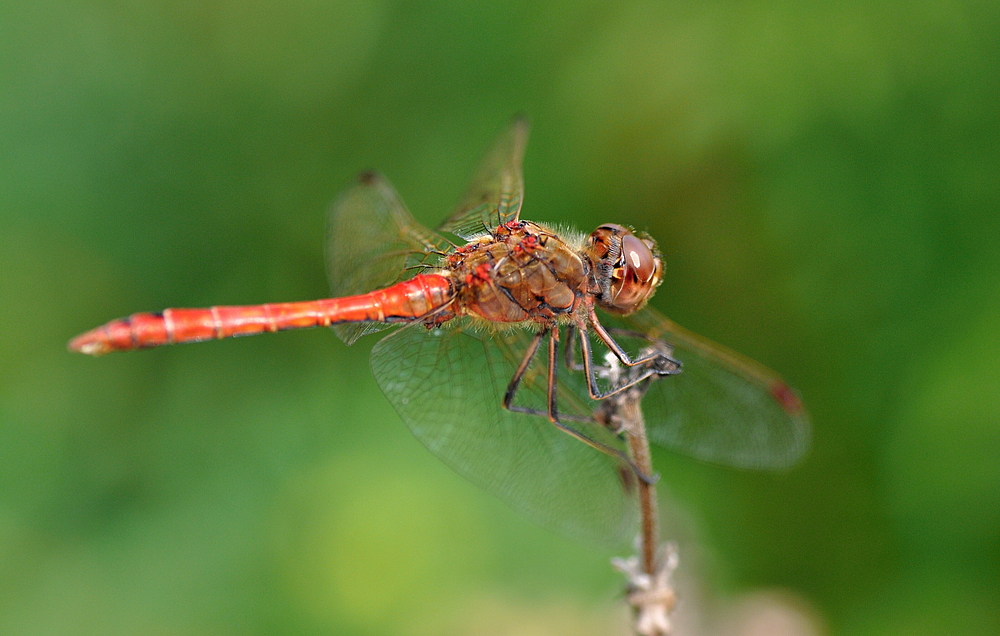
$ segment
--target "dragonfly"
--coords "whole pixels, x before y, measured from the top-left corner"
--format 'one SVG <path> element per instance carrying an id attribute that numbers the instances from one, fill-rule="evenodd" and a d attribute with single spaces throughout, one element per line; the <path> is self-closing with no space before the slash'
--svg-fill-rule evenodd
<path id="1" fill-rule="evenodd" d="M 776 372 L 677 325 L 647 304 L 662 280 L 663 259 L 653 238 L 611 222 L 588 234 L 520 218 L 524 193 L 522 165 L 529 128 L 525 118 L 517 116 L 494 143 L 454 212 L 434 231 L 416 221 L 388 181 L 377 173 L 365 173 L 333 202 L 328 218 L 326 246 L 331 298 L 312 301 L 138 313 L 106 323 L 71 340 L 68 349 L 90 355 L 328 325 L 348 346 L 369 334 L 396 327 L 372 347 L 370 362 L 376 383 L 411 431 L 433 453 L 460 474 L 539 523 L 565 533 L 615 542 L 632 537 L 637 518 L 635 498 L 624 473 L 652 482 L 630 462 L 621 432 L 609 429 L 595 414 L 600 401 L 639 381 L 651 381 L 642 401 L 650 441 L 706 461 L 740 468 L 782 470 L 798 461 L 809 447 L 810 419 L 797 393 Z M 639 370 L 627 384 L 608 384 L 610 363 Z M 651 342 L 664 344 L 670 355 L 643 355 Z"/>

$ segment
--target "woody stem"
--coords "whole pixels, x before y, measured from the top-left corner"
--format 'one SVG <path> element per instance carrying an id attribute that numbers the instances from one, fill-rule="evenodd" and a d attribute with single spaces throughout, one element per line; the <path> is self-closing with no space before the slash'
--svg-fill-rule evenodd
<path id="1" fill-rule="evenodd" d="M 658 518 L 655 485 L 637 479 L 641 518 L 642 554 L 643 570 L 652 577 L 656 571 L 656 551 L 658 544 Z M 619 414 L 626 423 L 625 429 L 631 457 L 640 471 L 647 475 L 653 475 L 648 439 L 646 433 L 640 399 L 627 399 L 622 401 Z"/>

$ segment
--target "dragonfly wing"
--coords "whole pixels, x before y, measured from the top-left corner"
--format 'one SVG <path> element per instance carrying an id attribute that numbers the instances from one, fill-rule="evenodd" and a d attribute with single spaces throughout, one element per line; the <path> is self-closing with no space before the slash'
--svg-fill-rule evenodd
<path id="1" fill-rule="evenodd" d="M 531 336 L 523 330 L 492 332 L 471 323 L 470 318 L 458 318 L 459 328 L 442 328 L 430 330 L 419 324 L 408 325 L 382 339 L 373 349 L 371 359 L 374 376 L 385 395 L 418 439 L 432 452 L 462 476 L 495 495 L 520 512 L 543 525 L 568 534 L 613 542 L 631 539 L 637 519 L 634 500 L 623 489 L 617 459 L 596 450 L 554 427 L 544 416 L 515 413 L 502 408 L 501 400 Z M 523 379 L 514 404 L 541 409 L 545 406 L 545 348 L 544 344 Z M 621 449 L 621 440 L 594 422 L 565 422 L 602 443 Z M 559 406 L 572 415 L 590 417 L 590 405 L 569 399 Z"/>
<path id="2" fill-rule="evenodd" d="M 484 157 L 471 185 L 451 216 L 438 229 L 457 235 L 467 240 L 493 230 L 500 225 L 518 218 L 523 200 L 523 184 L 522 163 L 530 125 L 525 117 L 517 116 Z"/>
<path id="3" fill-rule="evenodd" d="M 329 282 L 334 297 L 362 294 L 409 278 L 426 268 L 438 267 L 441 253 L 450 248 L 450 243 L 415 220 L 387 180 L 375 173 L 361 174 L 356 183 L 335 200 L 328 215 L 327 234 L 327 261 Z M 388 324 L 367 322 L 335 325 L 333 329 L 348 345 L 365 334 L 387 328 Z"/>
<path id="4" fill-rule="evenodd" d="M 626 327 L 674 346 L 674 357 L 683 363 L 682 373 L 654 381 L 643 402 L 649 437 L 656 444 L 683 452 L 703 460 L 743 468 L 779 470 L 791 466 L 803 456 L 809 447 L 811 432 L 808 414 L 798 396 L 775 372 L 741 355 L 685 329 L 651 308 L 646 308 L 634 315 L 621 319 Z"/>

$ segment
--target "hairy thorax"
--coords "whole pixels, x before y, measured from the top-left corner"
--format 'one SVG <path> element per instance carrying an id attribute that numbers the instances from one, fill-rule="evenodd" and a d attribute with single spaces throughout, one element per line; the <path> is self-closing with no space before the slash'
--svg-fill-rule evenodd
<path id="1" fill-rule="evenodd" d="M 538 224 L 526 221 L 516 221 L 500 226 L 489 235 L 473 241 L 447 256 L 445 266 L 457 283 L 459 305 L 468 313 L 496 322 L 546 321 L 574 312 L 587 288 L 589 270 L 581 256 L 553 233 Z"/>

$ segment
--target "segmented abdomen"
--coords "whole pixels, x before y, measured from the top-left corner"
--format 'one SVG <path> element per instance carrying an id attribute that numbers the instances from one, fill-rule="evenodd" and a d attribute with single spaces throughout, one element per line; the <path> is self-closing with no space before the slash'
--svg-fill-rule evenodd
<path id="1" fill-rule="evenodd" d="M 394 322 L 421 319 L 451 303 L 454 294 L 450 278 L 437 274 L 424 274 L 389 287 L 361 295 L 312 301 L 244 306 L 218 306 L 205 309 L 168 309 L 158 313 L 138 313 L 126 318 L 114 320 L 73 339 L 68 345 L 71 350 L 93 355 L 147 348 L 170 344 L 218 339 L 291 329 L 300 329 L 346 322 Z"/>

